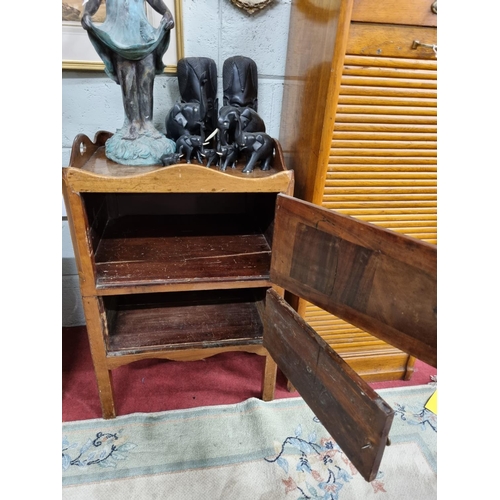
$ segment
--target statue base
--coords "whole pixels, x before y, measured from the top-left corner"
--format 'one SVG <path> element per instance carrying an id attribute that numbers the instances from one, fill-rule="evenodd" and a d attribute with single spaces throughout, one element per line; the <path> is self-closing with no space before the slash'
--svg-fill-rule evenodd
<path id="1" fill-rule="evenodd" d="M 175 153 L 176 149 L 176 143 L 163 135 L 155 129 L 142 132 L 134 138 L 129 137 L 130 128 L 127 125 L 120 129 L 110 138 L 105 142 L 105 153 L 107 158 L 123 165 L 136 166 L 162 165 L 161 157 L 170 153 Z"/>

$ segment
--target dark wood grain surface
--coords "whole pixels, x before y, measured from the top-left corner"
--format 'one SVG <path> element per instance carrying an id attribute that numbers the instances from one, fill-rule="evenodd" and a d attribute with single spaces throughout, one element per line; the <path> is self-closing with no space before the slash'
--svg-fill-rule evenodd
<path id="1" fill-rule="evenodd" d="M 437 362 L 437 251 L 435 246 L 413 238 L 286 196 L 279 195 L 277 205 L 271 271 L 271 281 L 302 298 L 435 367 Z"/>
<path id="2" fill-rule="evenodd" d="M 223 290 L 215 291 L 148 294 L 131 295 L 105 299 L 109 307 L 116 308 L 110 325 L 108 350 L 111 354 L 135 353 L 161 349 L 209 348 L 233 345 L 262 344 L 263 325 L 259 312 L 260 304 L 264 299 L 264 290 Z"/>
<path id="3" fill-rule="evenodd" d="M 369 482 L 375 478 L 383 455 L 394 414 L 393 410 L 349 366 L 342 358 L 335 353 L 274 290 L 270 289 L 266 297 L 266 311 L 264 323 L 264 345 L 283 372 L 364 478 Z"/>
<path id="4" fill-rule="evenodd" d="M 160 216 L 130 216 L 118 218 L 109 223 L 97 249 L 95 260 L 98 287 L 103 288 L 138 285 L 154 285 L 174 283 L 256 280 L 269 280 L 269 273 L 271 249 L 265 237 L 251 219 L 243 215 L 237 216 L 226 215 L 222 216 L 211 215 L 183 216 L 179 215 L 174 217 Z"/>

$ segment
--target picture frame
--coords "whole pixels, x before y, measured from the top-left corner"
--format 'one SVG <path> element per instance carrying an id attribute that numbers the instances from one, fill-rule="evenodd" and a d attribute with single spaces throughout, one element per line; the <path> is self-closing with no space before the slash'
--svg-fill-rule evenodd
<path id="1" fill-rule="evenodd" d="M 82 27 L 80 21 L 66 20 L 62 20 L 62 70 L 69 70 L 98 71 L 104 71 L 104 65 L 95 49 L 90 42 L 87 33 Z M 184 57 L 183 50 L 182 7 L 182 0 L 163 0 L 172 13 L 175 22 L 175 26 L 171 33 L 170 46 L 164 56 L 163 61 L 166 67 L 164 73 L 176 73 L 178 60 Z M 158 26 L 162 16 L 155 11 L 145 2 L 146 13 L 148 18 L 153 26 Z M 80 8 L 83 0 L 74 1 L 62 0 L 63 8 L 70 8 L 78 4 Z"/>

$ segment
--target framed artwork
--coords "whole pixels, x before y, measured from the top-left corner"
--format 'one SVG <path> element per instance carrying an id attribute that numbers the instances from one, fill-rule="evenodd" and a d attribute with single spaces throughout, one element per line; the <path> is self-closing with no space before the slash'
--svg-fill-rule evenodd
<path id="1" fill-rule="evenodd" d="M 80 21 L 84 0 L 62 0 L 62 70 L 104 70 L 104 65 L 89 39 L 87 33 L 82 27 Z M 176 73 L 177 61 L 183 57 L 182 12 L 182 0 L 163 0 L 172 13 L 175 21 L 175 27 L 172 31 L 169 48 L 165 54 L 163 61 L 166 67 L 165 73 Z M 147 17 L 153 26 L 158 26 L 162 16 L 155 11 L 145 2 Z M 105 0 L 103 0 L 98 12 L 93 17 L 93 22 L 101 22 L 105 19 L 106 11 Z"/>

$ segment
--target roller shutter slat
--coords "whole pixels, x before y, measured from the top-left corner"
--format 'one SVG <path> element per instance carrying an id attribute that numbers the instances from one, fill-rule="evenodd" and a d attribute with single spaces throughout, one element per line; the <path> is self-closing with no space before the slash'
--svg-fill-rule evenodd
<path id="1" fill-rule="evenodd" d="M 431 157 L 382 157 L 378 158 L 346 156 L 330 156 L 329 161 L 330 166 L 342 164 L 342 167 L 352 165 L 356 166 L 365 164 L 366 165 L 373 164 L 401 166 L 404 165 L 410 165 L 437 166 L 437 158 Z"/>
<path id="2" fill-rule="evenodd" d="M 335 139 L 332 143 L 332 149 L 358 149 L 362 150 L 371 149 L 404 149 L 405 151 L 410 150 L 412 151 L 416 149 L 429 149 L 435 152 L 438 144 L 434 141 L 422 141 L 418 142 L 414 141 L 408 141 L 398 140 L 399 136 L 397 137 L 393 137 L 393 140 L 341 140 Z"/>
<path id="3" fill-rule="evenodd" d="M 425 89 L 437 89 L 437 82 L 434 80 L 402 78 L 392 78 L 360 76 L 343 75 L 341 79 L 341 85 L 350 86 L 363 86 L 386 87 L 410 88 Z"/>
<path id="4" fill-rule="evenodd" d="M 351 85 L 349 86 L 345 86 L 340 89 L 339 98 L 346 96 L 357 96 L 362 97 L 367 96 L 371 96 L 375 98 L 386 97 L 416 98 L 431 99 L 437 99 L 437 89 L 427 89 L 411 87 L 407 88 L 401 87 L 384 87 L 355 85 Z"/>
<path id="5" fill-rule="evenodd" d="M 402 58 L 380 57 L 361 56 L 357 55 L 347 54 L 344 59 L 344 66 L 367 66 L 376 67 L 399 68 L 408 68 L 416 70 L 437 70 L 437 60 L 426 60 Z"/>
<path id="6" fill-rule="evenodd" d="M 386 141 L 390 141 L 395 139 L 395 135 L 394 132 L 381 132 L 359 131 L 336 131 L 333 135 L 334 140 L 344 141 L 348 140 L 352 141 L 357 140 L 365 141 L 369 140 Z M 397 133 L 398 140 L 404 141 L 405 140 L 414 142 L 417 141 L 428 141 L 437 142 L 437 133 L 423 133 L 401 132 Z"/>
<path id="7" fill-rule="evenodd" d="M 339 113 L 336 116 L 336 122 L 345 123 L 363 123 L 370 124 L 372 127 L 379 123 L 392 124 L 414 124 L 437 125 L 437 120 L 435 116 L 404 115 L 396 114 L 369 114 Z"/>
<path id="8" fill-rule="evenodd" d="M 338 114 L 358 114 L 360 113 L 378 115 L 416 115 L 420 117 L 427 116 L 437 116 L 437 111 L 436 107 L 402 106 L 376 105 L 374 103 L 370 105 L 363 105 L 339 104 L 338 109 Z"/>
<path id="9" fill-rule="evenodd" d="M 344 68 L 343 75 L 350 76 L 355 76 L 377 78 L 399 78 L 425 80 L 437 80 L 437 75 L 434 70 L 427 70 L 412 68 L 397 68 L 374 66 L 346 65 Z"/>
<path id="10" fill-rule="evenodd" d="M 371 170 L 358 170 L 343 172 L 327 172 L 326 182 L 342 179 L 401 179 L 401 181 L 408 180 L 427 179 L 431 179 L 435 180 L 435 171 L 409 171 L 393 170 L 389 171 L 373 169 L 373 171 Z"/>

